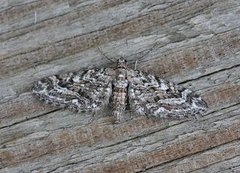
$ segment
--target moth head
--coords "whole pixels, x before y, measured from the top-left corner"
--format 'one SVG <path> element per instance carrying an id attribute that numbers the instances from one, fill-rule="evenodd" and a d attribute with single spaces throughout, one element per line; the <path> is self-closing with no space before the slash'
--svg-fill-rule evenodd
<path id="1" fill-rule="evenodd" d="M 127 65 L 127 61 L 122 57 L 118 59 L 117 63 L 117 67 L 126 67 Z"/>

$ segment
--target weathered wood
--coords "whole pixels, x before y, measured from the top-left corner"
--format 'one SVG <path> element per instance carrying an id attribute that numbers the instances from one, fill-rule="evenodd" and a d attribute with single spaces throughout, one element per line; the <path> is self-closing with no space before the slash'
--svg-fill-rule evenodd
<path id="1" fill-rule="evenodd" d="M 0 61 L 0 172 L 35 172 L 159 172 L 163 173 L 188 172 L 198 173 L 203 172 L 240 172 L 240 40 L 240 1 L 236 0 L 137 0 L 88 0 L 84 1 L 72 0 L 27 0 L 10 1 L 4 0 L 0 2 L 0 38 L 1 42 Z M 133 67 L 136 60 L 138 69 L 149 72 L 180 84 L 193 90 L 202 95 L 209 105 L 209 109 L 205 117 L 198 120 L 184 121 L 163 121 L 134 116 L 124 123 L 118 124 L 112 124 L 111 112 L 102 112 L 94 118 L 91 114 L 77 114 L 42 104 L 31 95 L 31 87 L 33 82 L 49 75 L 81 70 L 91 67 L 111 66 L 115 64 L 104 58 L 99 48 L 114 61 L 119 57 L 125 57 L 129 62 L 129 66 Z"/>

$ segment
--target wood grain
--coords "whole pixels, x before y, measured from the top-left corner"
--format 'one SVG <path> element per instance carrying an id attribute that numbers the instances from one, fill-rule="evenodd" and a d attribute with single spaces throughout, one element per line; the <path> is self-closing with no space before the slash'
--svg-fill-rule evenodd
<path id="1" fill-rule="evenodd" d="M 199 173 L 240 172 L 240 50 L 240 2 L 236 0 L 125 0 L 27 0 L 10 1 L 4 0 L 0 2 L 0 117 L 0 173 L 31 172 L 35 173 L 46 172 L 50 173 L 63 172 L 96 172 L 103 173 L 132 172 L 163 173 L 190 172 Z M 126 113 L 127 121 L 120 124 L 114 124 L 110 111 L 105 110 L 97 115 L 87 114 L 77 114 L 40 103 L 31 93 L 31 89 L 33 82 L 49 75 L 84 70 L 91 67 L 114 67 L 114 61 L 121 56 L 127 59 L 130 67 L 134 67 L 136 60 L 138 69 L 160 76 L 196 91 L 208 102 L 209 109 L 205 116 L 197 120 L 164 121 L 143 117 L 139 117 Z M 113 61 L 106 60 L 101 51 Z"/>

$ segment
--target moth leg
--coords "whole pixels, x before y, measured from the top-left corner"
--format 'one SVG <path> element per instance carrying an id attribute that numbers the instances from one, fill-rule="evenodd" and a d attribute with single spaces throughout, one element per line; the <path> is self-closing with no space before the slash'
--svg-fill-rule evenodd
<path id="1" fill-rule="evenodd" d="M 137 66 L 138 60 L 135 61 L 134 70 L 137 70 Z"/>

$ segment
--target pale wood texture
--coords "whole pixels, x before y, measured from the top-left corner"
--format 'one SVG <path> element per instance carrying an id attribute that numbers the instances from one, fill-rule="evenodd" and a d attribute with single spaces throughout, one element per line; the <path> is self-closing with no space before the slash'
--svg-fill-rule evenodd
<path id="1" fill-rule="evenodd" d="M 0 0 L 0 38 L 1 42 L 0 51 L 0 173 L 31 172 L 35 173 L 46 172 L 92 172 L 103 173 L 108 172 L 119 173 L 143 172 L 180 173 L 190 172 L 199 173 L 240 172 L 240 32 L 240 0 L 235 0 L 60 0 Z M 93 118 L 93 114 L 78 114 L 44 105 L 31 95 L 31 87 L 33 82 L 49 75 L 87 69 L 91 67 L 103 67 L 115 65 L 104 57 L 99 48 L 114 61 L 121 56 L 126 58 L 129 62 L 129 66 L 133 67 L 137 59 L 137 69 L 149 72 L 180 84 L 193 90 L 202 95 L 209 105 L 209 109 L 206 116 L 198 120 L 186 121 L 161 121 L 144 117 L 133 117 L 121 124 L 112 124 L 111 112 L 101 112 Z"/>

